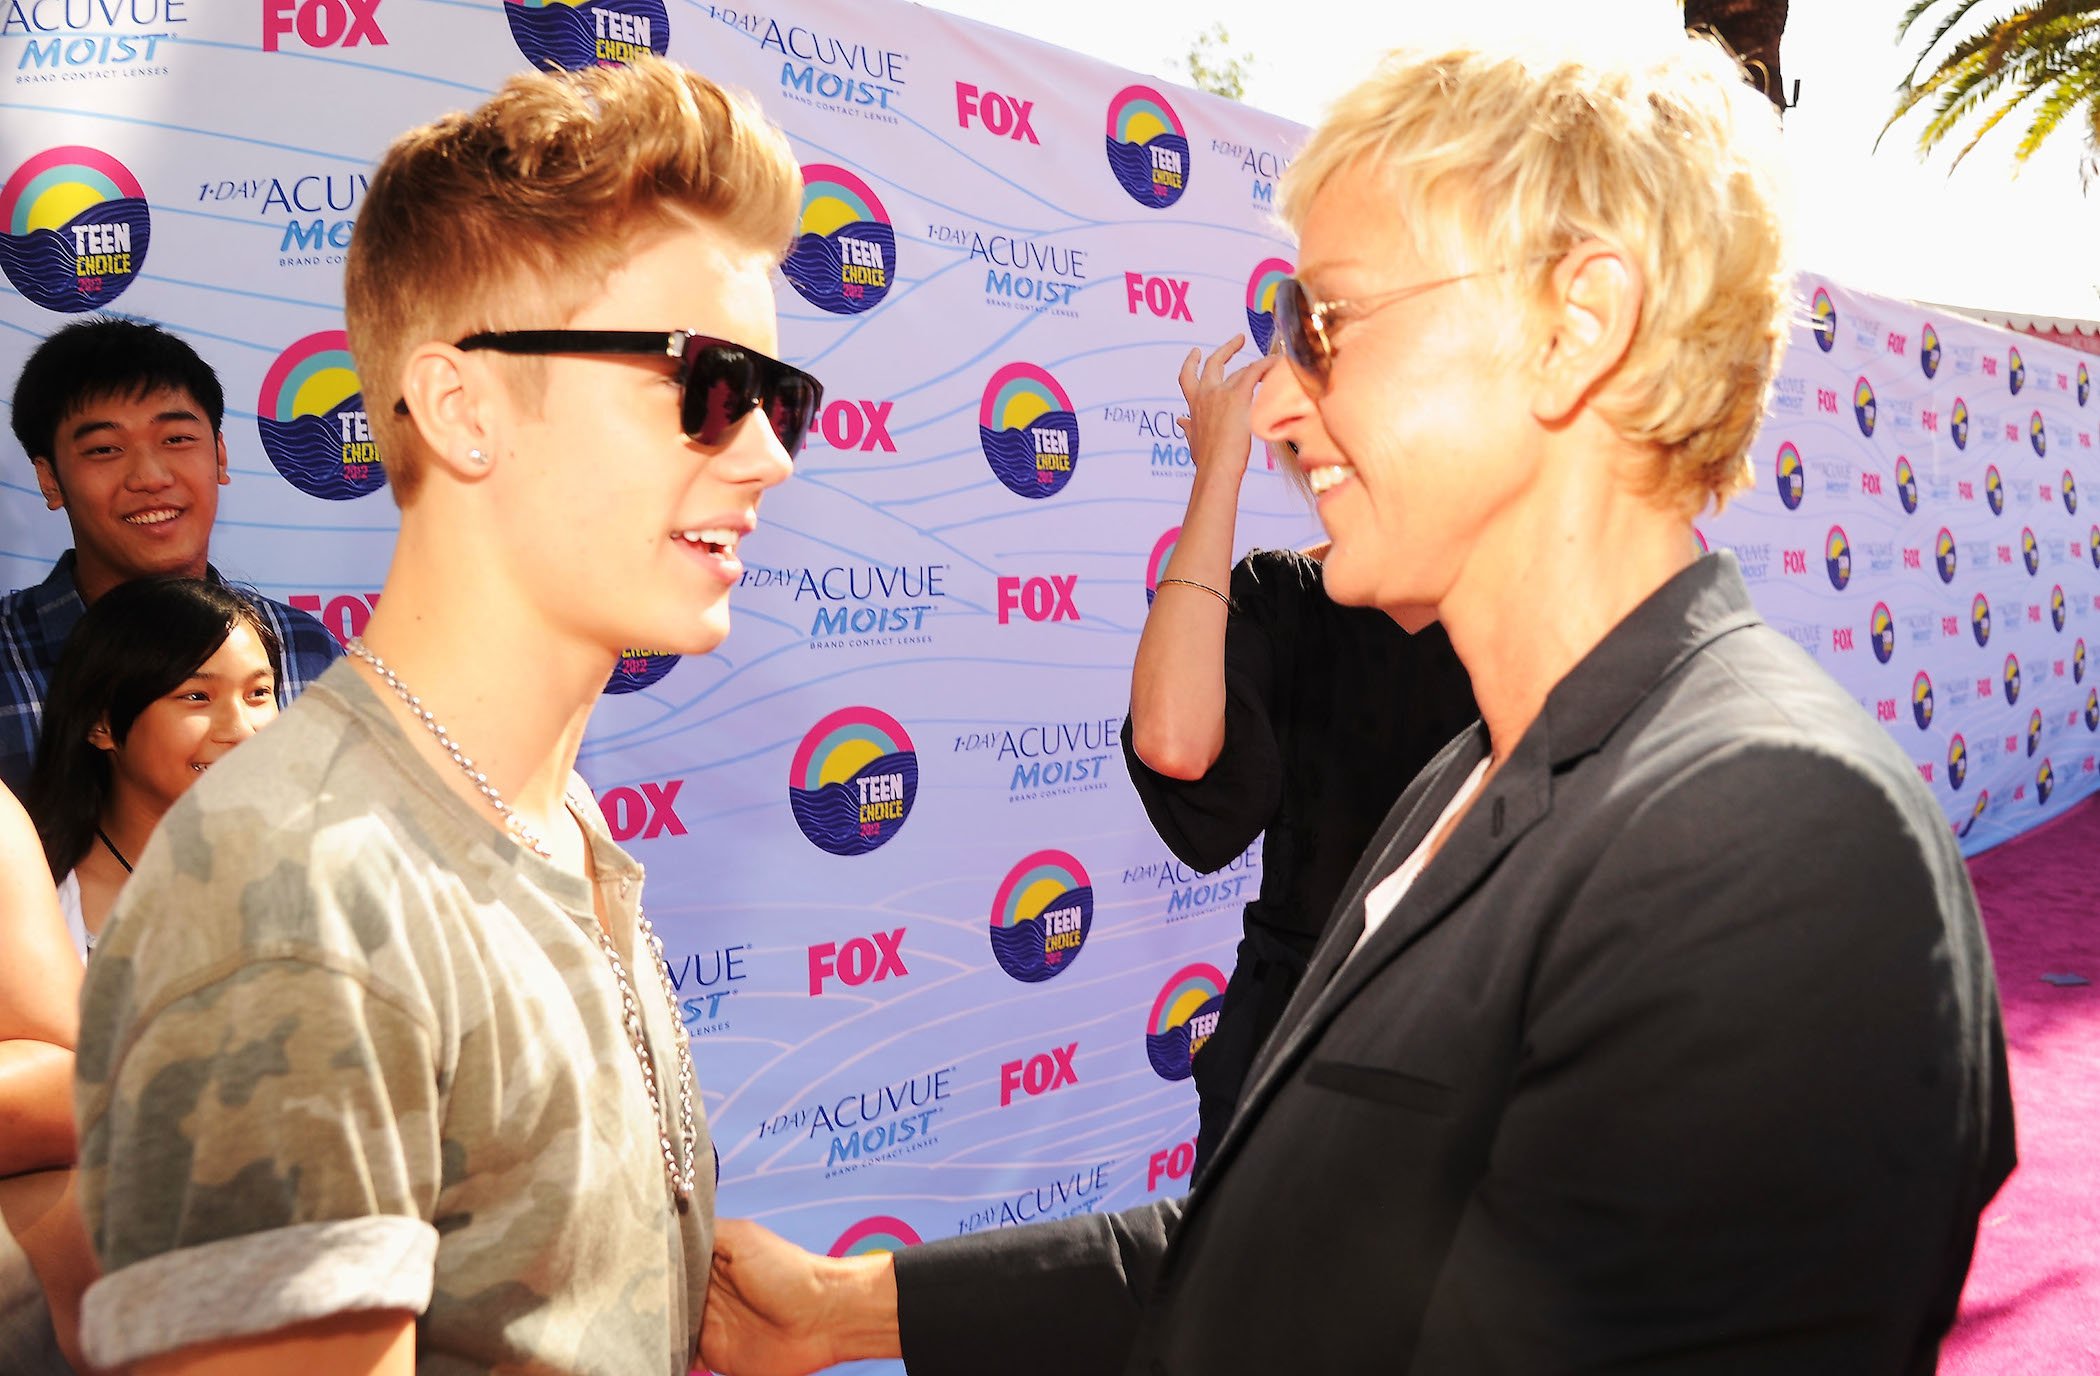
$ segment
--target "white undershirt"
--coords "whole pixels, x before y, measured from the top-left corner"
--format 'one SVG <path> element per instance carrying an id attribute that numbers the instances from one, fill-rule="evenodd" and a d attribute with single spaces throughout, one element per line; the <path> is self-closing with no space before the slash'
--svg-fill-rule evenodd
<path id="1" fill-rule="evenodd" d="M 1487 756 L 1475 767 L 1413 852 L 1401 866 L 1376 885 L 1365 898 L 1363 930 L 1351 952 L 1352 957 L 1399 904 L 1426 866 L 1431 849 L 1456 814 L 1463 809 L 1479 788 L 1492 758 Z"/>
<path id="2" fill-rule="evenodd" d="M 58 902 L 77 950 L 84 962 L 94 946 L 94 937 L 86 930 L 77 870 L 69 871 L 57 887 Z"/>

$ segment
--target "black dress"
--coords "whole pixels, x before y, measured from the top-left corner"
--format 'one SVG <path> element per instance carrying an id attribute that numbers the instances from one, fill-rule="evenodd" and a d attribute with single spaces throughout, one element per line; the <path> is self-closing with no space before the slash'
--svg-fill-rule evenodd
<path id="1" fill-rule="evenodd" d="M 1259 896 L 1244 909 L 1244 935 L 1215 1030 L 1192 1062 L 1200 1108 L 1196 1163 L 1199 1172 L 1230 1120 L 1248 1070 L 1294 992 L 1314 946 L 1331 921 L 1341 889 L 1388 809 L 1425 764 L 1478 716 L 1467 675 L 1440 624 L 1410 636 L 1381 611 L 1336 605 L 1325 595 L 1320 563 L 1294 550 L 1259 550 L 1233 568 L 1225 657 L 1225 738 L 1219 757 L 1199 781 L 1173 780 L 1147 767 L 1132 748 L 1132 724 L 1124 722 L 1123 743 L 1127 766 L 1154 828 L 1177 858 L 1199 872 L 1217 871 L 1266 832 Z"/>

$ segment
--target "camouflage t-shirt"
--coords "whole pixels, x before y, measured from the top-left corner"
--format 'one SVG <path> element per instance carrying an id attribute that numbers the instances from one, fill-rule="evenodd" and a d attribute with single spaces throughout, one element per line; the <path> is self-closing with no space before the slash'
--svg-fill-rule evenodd
<path id="1" fill-rule="evenodd" d="M 82 1330 L 89 1357 L 106 1366 L 341 1313 L 389 1308 L 416 1311 L 419 1373 L 536 1372 L 684 1375 L 695 1358 L 713 1232 L 711 1148 L 701 1124 L 691 1211 L 675 1212 L 637 1058 L 622 1028 L 618 987 L 596 939 L 592 884 L 527 852 L 449 789 L 346 660 L 322 677 L 266 731 L 214 767 L 165 817 L 123 893 L 88 968 L 78 1062 L 81 1198 L 104 1277 L 87 1292 Z M 677 1146 L 676 1024 L 647 955 L 634 953 L 642 874 L 585 806 L 606 924 L 633 974 Z"/>

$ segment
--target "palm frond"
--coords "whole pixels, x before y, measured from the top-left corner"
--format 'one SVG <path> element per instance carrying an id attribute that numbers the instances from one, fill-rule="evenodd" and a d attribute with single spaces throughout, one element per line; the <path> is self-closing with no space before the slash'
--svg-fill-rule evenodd
<path id="1" fill-rule="evenodd" d="M 2017 94 L 1999 104 L 1983 121 L 1968 141 L 1958 152 L 1950 165 L 1950 174 L 1978 145 L 1988 133 L 2047 85 L 2046 81 L 2032 81 L 2025 84 Z"/>
<path id="2" fill-rule="evenodd" d="M 1938 26 L 1929 41 L 1922 46 L 1911 70 L 1905 78 L 1906 84 L 1915 83 L 1920 68 L 1945 37 L 1956 28 L 1980 0 L 1957 0 L 1952 11 Z M 1911 26 L 1927 11 L 1934 7 L 1941 0 L 1917 0 L 1899 23 L 1896 37 L 1899 42 L 1906 37 Z"/>
<path id="3" fill-rule="evenodd" d="M 1972 121 L 1977 121 L 1965 143 L 1955 152 L 1950 169 L 1959 165 L 1989 133 L 2018 111 L 2031 113 L 2026 132 L 2013 153 L 2016 165 L 2026 162 L 2048 138 L 2084 110 L 2077 124 L 2088 129 L 2091 155 L 2081 166 L 2081 179 L 2100 167 L 2100 0 L 2025 0 L 2010 14 L 1990 20 L 1940 50 L 1982 4 L 1982 0 L 1912 0 L 1898 26 L 1899 41 L 1936 8 L 1944 7 L 1943 15 L 1895 93 L 1894 108 L 1876 141 L 1923 104 L 1931 111 L 1917 138 L 1920 156 L 1929 154 Z"/>
<path id="4" fill-rule="evenodd" d="M 2100 100 L 2089 104 L 2089 116 L 2087 126 L 2087 155 L 2080 160 L 2079 168 L 2082 192 L 2089 192 L 2095 179 L 2100 177 Z"/>
<path id="5" fill-rule="evenodd" d="M 2078 73 L 2056 83 L 2047 98 L 2037 110 L 2027 132 L 2013 153 L 2016 164 L 2023 164 L 2037 152 L 2043 141 L 2056 131 L 2082 104 L 2095 103 L 2100 94 L 2100 64 L 2091 71 Z M 2095 104 L 2096 118 L 2100 118 L 2100 104 Z"/>

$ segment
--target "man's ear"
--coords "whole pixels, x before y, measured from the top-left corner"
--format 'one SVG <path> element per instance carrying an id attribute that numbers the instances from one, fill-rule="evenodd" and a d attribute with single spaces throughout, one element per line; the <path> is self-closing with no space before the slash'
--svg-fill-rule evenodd
<path id="1" fill-rule="evenodd" d="M 229 485 L 231 481 L 226 444 L 222 433 L 215 433 L 214 437 L 216 448 L 216 480 L 219 486 Z"/>
<path id="2" fill-rule="evenodd" d="M 455 346 L 431 341 L 415 348 L 402 367 L 401 393 L 428 460 L 461 481 L 474 482 L 484 478 L 493 467 L 498 448 L 490 423 L 490 390 L 499 384 Z"/>
<path id="3" fill-rule="evenodd" d="M 54 461 L 48 457 L 38 456 L 31 459 L 39 490 L 46 502 L 49 510 L 62 510 L 65 504 L 65 496 L 56 474 Z"/>
<path id="4" fill-rule="evenodd" d="M 1564 422 L 1614 374 L 1626 356 L 1642 313 L 1645 285 L 1637 264 L 1619 247 L 1594 238 L 1578 244 L 1558 261 L 1549 279 L 1544 307 L 1546 341 L 1538 358 L 1532 411 L 1541 424 L 1554 425 Z"/>

